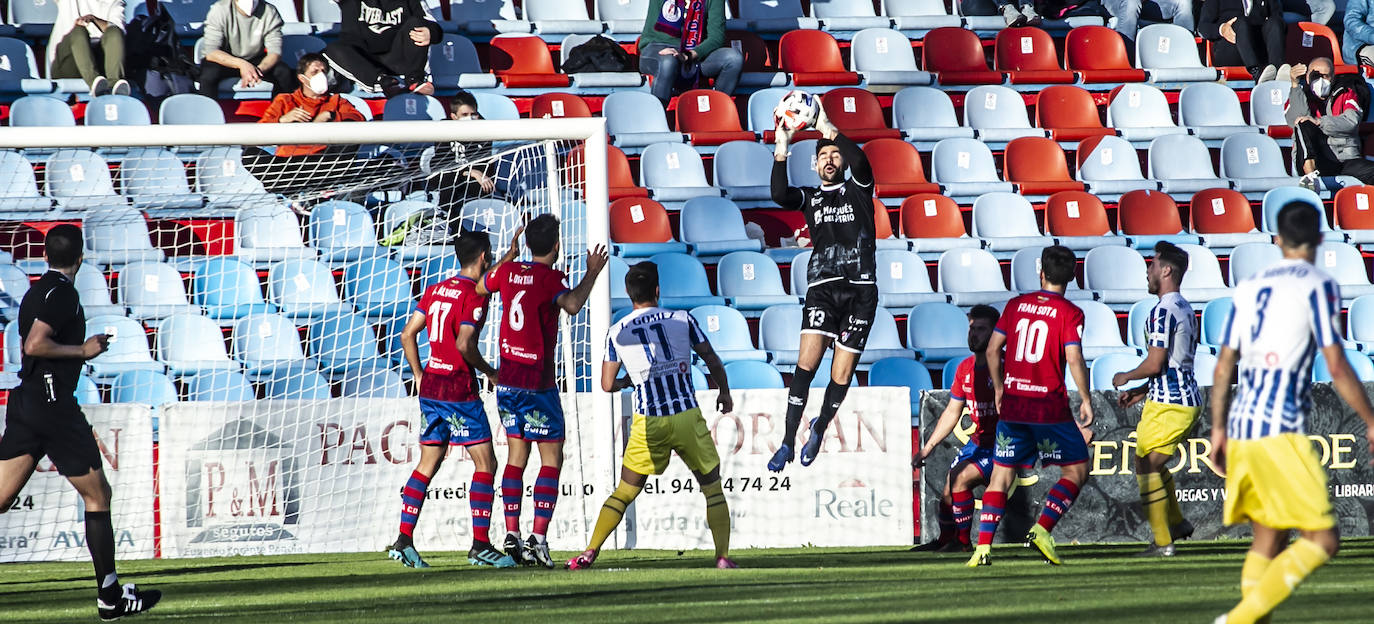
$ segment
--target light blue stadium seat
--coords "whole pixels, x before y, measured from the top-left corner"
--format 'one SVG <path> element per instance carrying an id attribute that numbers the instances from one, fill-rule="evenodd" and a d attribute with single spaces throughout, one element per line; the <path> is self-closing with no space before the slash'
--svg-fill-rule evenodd
<path id="1" fill-rule="evenodd" d="M 585 3 L 567 2 L 560 0 L 525 0 L 523 4 L 524 17 L 533 24 L 534 32 L 543 37 L 573 33 L 584 34 L 600 34 L 604 26 L 598 21 L 590 18 Z"/>
<path id="2" fill-rule="evenodd" d="M 463 207 L 463 216 L 458 219 L 458 230 L 484 231 L 488 233 L 493 251 L 507 248 L 510 243 L 509 238 L 520 225 L 521 210 L 504 201 L 492 198 L 486 198 L 468 201 Z"/>
<path id="3" fill-rule="evenodd" d="M 896 85 L 931 85 L 934 80 L 933 75 L 918 68 L 911 43 L 903 34 L 888 27 L 888 18 L 859 17 L 855 18 L 837 18 L 825 21 L 840 24 L 852 19 L 867 20 L 880 20 L 887 23 L 877 24 L 858 31 L 851 40 L 850 70 L 861 73 L 867 84 Z M 821 8 L 841 4 L 836 2 L 814 4 L 819 13 Z M 860 1 L 872 11 L 872 4 Z"/>
<path id="4" fill-rule="evenodd" d="M 1090 377 L 1090 386 L 1092 390 L 1101 391 L 1113 390 L 1112 379 L 1115 374 L 1132 370 L 1145 360 L 1143 356 L 1132 353 L 1119 352 L 1106 354 L 1092 361 L 1089 371 Z M 1066 383 L 1071 383 L 1072 376 L 1066 374 Z"/>
<path id="5" fill-rule="evenodd" d="M 455 34 L 445 34 L 441 41 L 429 47 L 429 62 L 430 72 L 437 91 L 442 95 L 451 95 L 455 89 L 497 88 L 497 81 L 495 74 L 484 72 L 476 49 L 471 40 Z"/>
<path id="6" fill-rule="evenodd" d="M 1156 138 L 1150 143 L 1148 155 L 1148 177 L 1161 181 L 1162 191 L 1176 198 L 1186 198 L 1199 191 L 1214 188 L 1230 188 L 1229 181 L 1219 178 L 1214 172 L 1210 152 L 1201 139 L 1192 136 L 1171 134 Z"/>
<path id="7" fill-rule="evenodd" d="M 1150 81 L 1157 83 L 1190 82 L 1210 82 L 1218 79 L 1219 74 L 1216 69 L 1204 66 L 1200 59 L 1194 35 L 1185 28 L 1172 24 L 1153 24 L 1140 28 L 1136 36 L 1136 66 L 1147 70 Z"/>
<path id="8" fill-rule="evenodd" d="M 740 360 L 731 362 L 725 364 L 727 379 L 732 390 L 763 389 L 780 389 L 785 387 L 780 373 L 774 366 L 766 362 L 754 360 Z"/>
<path id="9" fill-rule="evenodd" d="M 1126 83 L 1122 85 L 1107 107 L 1107 126 L 1117 130 L 1123 138 L 1137 145 L 1145 144 L 1161 136 L 1180 134 L 1186 134 L 1187 130 L 1177 125 L 1171 115 L 1167 99 L 1159 89 L 1150 85 Z"/>
<path id="10" fill-rule="evenodd" d="M 702 391 L 711 389 L 707 374 L 703 372 L 701 368 L 697 366 L 692 366 L 690 370 L 691 380 L 695 391 Z"/>
<path id="11" fill-rule="evenodd" d="M 1223 333 L 1227 322 L 1233 310 L 1233 300 L 1229 296 L 1214 299 L 1206 303 L 1201 312 L 1199 331 L 1199 350 L 1217 354 L 1223 344 Z"/>
<path id="12" fill-rule="evenodd" d="M 953 359 L 961 360 L 970 354 L 967 344 L 968 322 L 965 312 L 953 304 L 936 302 L 917 305 L 909 313 L 907 323 L 907 346 L 918 353 L 919 358 L 928 363 L 942 364 Z"/>
<path id="13" fill-rule="evenodd" d="M 502 94 L 478 91 L 473 93 L 478 103 L 478 108 L 485 120 L 514 120 L 520 118 L 517 106 L 512 99 Z"/>
<path id="14" fill-rule="evenodd" d="M 1374 381 L 1374 361 L 1371 361 L 1370 357 L 1354 349 L 1345 349 L 1345 356 L 1356 376 L 1362 383 Z M 1312 369 L 1312 382 L 1328 382 L 1332 380 L 1325 356 L 1323 352 L 1318 351 L 1315 358 Z"/>
<path id="15" fill-rule="evenodd" d="M 412 375 L 404 356 L 401 337 L 403 329 L 408 319 L 403 317 L 391 321 L 386 324 L 384 332 L 387 342 L 385 346 L 387 359 L 393 369 L 399 369 L 403 379 L 410 379 Z M 422 329 L 417 336 L 417 344 L 421 365 L 428 361 L 430 352 L 427 329 Z"/>
<path id="16" fill-rule="evenodd" d="M 646 78 L 637 71 L 584 71 L 569 74 L 574 92 L 589 94 L 612 93 L 620 89 L 636 89 L 646 84 Z M 569 51 L 597 37 L 608 35 L 584 33 L 573 33 L 563 37 L 561 47 L 563 58 L 567 58 Z M 612 36 L 607 37 L 624 41 L 624 36 Z"/>
<path id="17" fill-rule="evenodd" d="M 724 190 L 726 196 L 741 207 L 756 206 L 773 207 L 770 191 L 769 183 L 773 161 L 773 151 L 758 142 L 741 140 L 726 143 L 718 147 L 714 156 L 715 180 L 716 185 Z"/>
<path id="18" fill-rule="evenodd" d="M 290 260 L 313 259 L 318 252 L 304 245 L 298 220 L 295 214 L 285 206 L 270 204 L 265 206 L 241 209 L 235 217 L 235 254 L 238 258 L 259 268 L 264 268 L 274 262 Z"/>
<path id="19" fill-rule="evenodd" d="M 696 197 L 686 201 L 682 208 L 680 216 L 680 230 L 682 241 L 692 246 L 693 253 L 704 262 L 715 260 L 726 254 L 738 251 L 760 251 L 763 247 L 762 242 L 747 236 L 740 210 L 731 200 L 719 197 Z"/>
<path id="20" fill-rule="evenodd" d="M 112 207 L 101 211 L 89 213 L 84 220 L 86 259 L 97 265 L 114 268 L 133 262 L 161 262 L 165 256 L 163 252 L 152 245 L 145 217 L 139 212 L 127 207 Z"/>
<path id="21" fill-rule="evenodd" d="M 942 0 L 883 0 L 883 14 L 892 17 L 895 27 L 909 36 L 922 36 L 931 29 L 943 27 L 962 27 L 962 19 L 957 15 L 951 15 Z"/>
<path id="22" fill-rule="evenodd" d="M 875 310 L 875 315 L 864 351 L 860 356 L 859 365 L 860 370 L 868 369 L 872 364 L 882 359 L 895 358 L 916 358 L 916 352 L 906 348 L 902 345 L 900 334 L 893 314 L 886 308 L 880 307 Z"/>
<path id="23" fill-rule="evenodd" d="M 914 306 L 922 303 L 947 301 L 948 297 L 942 293 L 933 292 L 927 268 L 922 258 L 913 252 L 898 250 L 878 250 L 876 254 L 877 284 L 879 292 L 878 305 L 892 311 L 904 312 Z M 804 277 L 805 271 L 804 266 L 799 268 Z M 799 270 L 794 267 L 794 275 Z"/>
<path id="24" fill-rule="evenodd" d="M 378 343 L 375 331 L 361 316 L 346 313 L 328 315 L 311 322 L 307 328 L 307 341 L 310 356 L 318 365 L 321 372 L 337 381 L 348 375 L 354 375 L 361 371 L 386 368 L 386 362 L 378 355 Z"/>
<path id="25" fill-rule="evenodd" d="M 191 191 L 183 161 L 169 150 L 162 148 L 130 148 L 122 160 L 119 175 L 123 195 L 131 201 L 136 209 L 147 210 L 151 214 L 166 214 L 170 216 L 198 216 L 195 212 L 206 204 L 204 196 Z"/>
<path id="26" fill-rule="evenodd" d="M 1122 338 L 1116 315 L 1107 305 L 1096 301 L 1075 301 L 1084 314 L 1084 325 L 1081 346 L 1085 359 L 1094 360 L 1109 354 L 1118 353 L 1139 354 L 1140 350 L 1125 343 Z"/>
<path id="27" fill-rule="evenodd" d="M 1124 247 L 1105 246 L 1091 250 L 1085 254 L 1084 263 L 1085 289 L 1098 292 L 1100 301 L 1118 309 L 1124 309 L 1135 302 L 1149 298 L 1145 261 L 1137 250 Z"/>
<path id="28" fill-rule="evenodd" d="M 922 364 L 911 359 L 898 357 L 882 359 L 874 362 L 868 373 L 868 387 L 884 386 L 907 387 L 909 391 L 910 410 L 913 417 L 919 412 L 922 392 L 935 389 L 928 369 Z"/>
<path id="29" fill-rule="evenodd" d="M 157 359 L 167 365 L 171 374 L 176 376 L 195 375 L 211 371 L 226 370 L 236 371 L 241 368 L 240 364 L 230 359 L 221 327 L 213 320 L 207 317 L 191 314 L 176 314 L 165 319 L 158 329 L 155 341 Z"/>
<path id="30" fill-rule="evenodd" d="M 792 258 L 790 266 L 790 285 L 792 294 L 799 297 L 804 297 L 808 289 L 808 269 L 812 251 L 808 249 L 798 254 Z"/>
<path id="31" fill-rule="evenodd" d="M 291 19 L 282 11 L 284 19 L 282 49 L 282 62 L 293 68 L 297 66 L 301 57 L 308 53 L 322 53 L 327 45 L 324 40 L 313 35 L 309 32 L 300 32 L 302 29 L 295 26 L 294 0 L 268 0 L 272 4 L 279 7 L 286 6 L 291 7 Z"/>
<path id="32" fill-rule="evenodd" d="M 331 315 L 352 313 L 352 306 L 340 300 L 330 269 L 325 264 L 312 259 L 302 260 L 288 260 L 275 264 L 268 271 L 268 300 L 279 307 L 285 317 L 293 320 L 316 319 Z"/>
<path id="33" fill-rule="evenodd" d="M 376 398 L 395 399 L 406 398 L 409 393 L 401 377 L 397 372 L 385 369 L 378 369 L 353 375 L 346 376 L 341 383 L 341 398 Z"/>
<path id="34" fill-rule="evenodd" d="M 256 401 L 255 391 L 242 372 L 235 370 L 215 370 L 185 377 L 180 379 L 187 394 L 187 401 L 213 401 L 217 402 L 240 401 Z"/>
<path id="35" fill-rule="evenodd" d="M 945 362 L 942 368 L 942 378 L 941 389 L 951 389 L 957 375 L 957 371 L 960 364 L 965 360 L 967 356 L 951 359 Z"/>
<path id="36" fill-rule="evenodd" d="M 440 22 L 446 32 L 455 32 L 459 30 L 474 35 L 494 35 L 500 33 L 529 33 L 532 29 L 531 22 L 517 18 L 513 0 L 490 0 L 482 3 L 470 2 L 450 5 L 450 20 Z"/>
<path id="37" fill-rule="evenodd" d="M 0 150 L 0 217 L 12 219 L 27 218 L 39 218 L 51 211 L 55 204 L 53 199 L 40 194 L 32 166 L 28 160 L 17 152 L 8 150 Z"/>
<path id="38" fill-rule="evenodd" d="M 208 317 L 224 325 L 230 325 L 238 319 L 253 315 L 273 314 L 277 312 L 277 307 L 265 301 L 257 273 L 248 265 L 230 256 L 217 256 L 204 259 L 195 266 L 192 279 L 192 291 L 194 303 L 203 307 Z"/>
<path id="39" fill-rule="evenodd" d="M 354 202 L 331 200 L 316 205 L 311 212 L 309 222 L 310 245 L 320 253 L 320 260 L 336 268 L 355 261 L 384 256 L 387 250 L 377 245 L 377 237 L 371 215 L 366 208 Z"/>
<path id="40" fill-rule="evenodd" d="M 1342 235 L 1331 230 L 1322 201 L 1315 192 L 1296 186 L 1283 186 L 1267 191 L 1263 196 L 1261 208 L 1261 220 L 1260 227 L 1261 231 L 1270 234 L 1277 234 L 1277 217 L 1280 210 L 1290 202 L 1298 201 L 1308 203 L 1318 211 L 1321 229 L 1326 239 L 1344 240 Z"/>
<path id="41" fill-rule="evenodd" d="M 1288 126 L 1285 111 L 1291 89 L 1291 85 L 1286 76 L 1275 80 L 1257 84 L 1251 90 L 1249 102 L 1251 123 L 1262 129 L 1272 126 Z"/>
<path id="42" fill-rule="evenodd" d="M 159 124 L 169 125 L 198 124 L 216 125 L 225 123 L 224 112 L 217 101 L 197 93 L 185 93 L 171 96 L 163 100 L 159 107 Z"/>
<path id="43" fill-rule="evenodd" d="M 938 89 L 930 87 L 915 86 L 902 89 L 894 97 L 892 107 L 895 128 L 901 131 L 905 139 L 927 150 L 938 141 L 951 138 L 974 138 L 974 129 L 959 125 L 953 105 L 948 95 Z"/>
<path id="44" fill-rule="evenodd" d="M 1194 374 L 1195 380 L 1200 388 L 1205 387 L 1209 388 L 1213 386 L 1214 375 L 1217 364 L 1217 360 L 1216 356 L 1210 353 L 1200 351 L 1194 355 Z"/>
<path id="45" fill-rule="evenodd" d="M 790 90 L 779 86 L 760 89 L 749 96 L 746 108 L 747 125 L 746 129 L 762 135 L 775 129 L 773 112 L 781 100 Z M 786 85 L 787 74 L 778 74 Z"/>
<path id="46" fill-rule="evenodd" d="M 748 30 L 764 33 L 783 33 L 800 29 L 820 29 L 819 21 L 804 15 L 799 0 L 741 0 L 738 4 L 738 19 L 727 20 L 727 28 Z"/>
<path id="47" fill-rule="evenodd" d="M 101 316 L 88 319 L 86 325 L 86 338 L 102 333 L 111 336 L 108 350 L 95 358 L 88 360 L 86 365 L 92 378 L 99 383 L 109 383 L 120 373 L 135 370 L 143 370 L 161 373 L 166 369 L 162 363 L 153 360 L 144 328 L 138 321 L 122 316 Z"/>
<path id="48" fill-rule="evenodd" d="M 1010 269 L 1011 285 L 1010 290 L 1023 294 L 1041 290 L 1039 274 L 1040 270 L 1040 258 L 1044 247 L 1028 247 L 1018 251 L 1012 256 Z M 1069 300 L 1093 300 L 1095 296 L 1094 292 L 1084 290 L 1079 286 L 1077 277 L 1069 282 L 1065 295 Z"/>
<path id="49" fill-rule="evenodd" d="M 607 132 L 612 136 L 612 144 L 630 153 L 636 148 L 643 148 L 658 143 L 681 143 L 684 139 L 682 133 L 670 131 L 662 103 L 648 91 L 617 91 L 606 97 L 603 106 L 603 115 L 607 121 Z"/>
<path id="50" fill-rule="evenodd" d="M 92 379 L 86 375 L 81 375 L 78 380 L 75 394 L 78 404 L 82 406 L 100 404 L 102 401 L 98 387 Z"/>
<path id="51" fill-rule="evenodd" d="M 263 206 L 272 206 L 278 202 L 277 197 L 268 193 L 260 182 L 249 173 L 242 163 L 242 147 L 215 147 L 205 149 L 196 158 L 195 191 L 207 197 L 212 209 L 234 209 Z"/>
<path id="52" fill-rule="evenodd" d="M 986 144 L 977 140 L 965 138 L 944 139 L 936 144 L 932 153 L 930 179 L 942 187 L 944 194 L 958 200 L 969 200 L 988 193 L 1014 191 L 1013 185 L 1000 179 L 991 152 Z"/>
<path id="53" fill-rule="evenodd" d="M 149 327 L 156 327 L 158 320 L 177 314 L 200 314 L 200 308 L 189 303 L 184 284 L 176 268 L 160 262 L 140 261 L 124 265 L 120 271 L 117 289 L 118 302 L 129 309 L 129 313 L 132 318 L 148 321 Z"/>
<path id="54" fill-rule="evenodd" d="M 214 0 L 178 0 L 174 2 L 161 2 L 158 7 L 166 9 L 177 25 L 177 33 L 184 36 L 188 35 L 199 36 L 203 31 L 203 25 L 210 7 L 214 4 Z M 138 0 L 130 0 L 135 9 L 144 9 L 140 12 L 146 15 L 147 11 Z"/>
<path id="55" fill-rule="evenodd" d="M 332 0 L 306 0 L 303 5 L 305 21 L 311 24 L 316 33 L 324 34 L 337 35 L 339 30 L 341 19 L 341 13 L 337 3 Z"/>
<path id="56" fill-rule="evenodd" d="M 16 127 L 62 127 L 75 126 L 75 120 L 71 107 L 63 100 L 53 97 L 41 95 L 28 95 L 15 100 L 11 106 L 9 125 Z M 6 54 L 3 48 L 4 38 L 0 38 L 0 54 Z M 4 81 L 3 72 L 0 72 L 0 81 Z"/>
<path id="57" fill-rule="evenodd" d="M 608 286 L 610 290 L 611 306 L 613 310 L 628 310 L 632 304 L 628 296 L 624 281 L 629 268 L 627 263 L 621 258 L 617 256 L 610 256 L 607 271 Z"/>
<path id="58" fill-rule="evenodd" d="M 1149 316 L 1157 302 L 1153 299 L 1143 299 L 1130 306 L 1128 311 L 1126 345 L 1143 351 L 1148 349 L 1148 328 Z"/>
<path id="59" fill-rule="evenodd" d="M 1053 244 L 1054 238 L 1042 235 L 1036 219 L 1034 208 L 1026 198 L 1018 193 L 1004 192 L 990 192 L 982 195 L 975 200 L 972 211 L 972 236 L 986 241 L 987 248 L 994 252 L 1009 252 L 1028 247 L 1044 247 Z"/>
<path id="60" fill-rule="evenodd" d="M 1180 291 L 1183 297 L 1196 307 L 1215 298 L 1229 296 L 1230 288 L 1225 284 L 1217 257 L 1209 248 L 1198 245 L 1186 244 L 1178 246 L 1189 254 L 1189 267 L 1183 278 Z"/>
<path id="61" fill-rule="evenodd" d="M 0 65 L 0 91 L 11 93 L 39 94 L 51 93 L 56 89 L 53 81 L 39 78 L 36 69 L 37 65 L 33 51 L 23 40 L 7 37 L 0 37 L 0 58 L 5 59 Z M 10 21 L 7 23 L 20 25 L 23 30 L 32 28 L 42 30 L 31 34 L 46 37 L 50 34 L 51 16 L 44 23 L 33 19 L 19 22 Z M 17 0 L 10 4 L 12 16 L 17 11 L 17 7 L 36 8 L 38 0 Z M 52 12 L 55 18 L 56 2 L 45 2 L 41 6 Z"/>
<path id="62" fill-rule="evenodd" d="M 306 359 L 296 326 L 281 314 L 250 315 L 236 321 L 231 334 L 231 356 L 244 365 L 247 374 L 253 379 L 277 370 L 294 371 L 315 370 L 314 363 Z"/>
<path id="63" fill-rule="evenodd" d="M 1222 143 L 1220 166 L 1222 176 L 1231 180 L 1234 187 L 1254 200 L 1259 194 L 1281 186 L 1297 186 L 1298 178 L 1290 175 L 1286 169 L 1283 156 L 1275 140 L 1263 134 L 1237 134 L 1229 137 Z"/>
<path id="64" fill-rule="evenodd" d="M 312 370 L 303 371 L 276 371 L 267 375 L 261 380 L 265 399 L 270 400 L 327 400 L 332 398 L 332 392 L 326 379 L 317 372 Z"/>
<path id="65" fill-rule="evenodd" d="M 78 292 L 84 313 L 91 317 L 109 315 L 123 316 L 126 312 L 124 307 L 112 304 L 110 292 L 106 278 L 99 268 L 90 263 L 83 262 L 76 275 L 74 284 Z"/>
<path id="66" fill-rule="evenodd" d="M 1243 117 L 1239 100 L 1234 89 L 1227 85 L 1211 82 L 1190 84 L 1181 91 L 1179 98 L 1179 124 L 1190 129 L 1191 133 L 1205 140 L 1225 139 L 1235 133 L 1257 134 L 1259 130 L 1254 126 L 1247 123 Z"/>
<path id="67" fill-rule="evenodd" d="M 440 211 L 437 205 L 428 201 L 408 199 L 389 204 L 383 213 L 383 236 L 387 236 L 414 215 L 422 215 L 422 218 L 437 217 Z M 389 247 L 394 258 L 409 269 L 430 258 L 453 252 L 450 246 L 441 244 L 411 245 L 402 243 Z"/>
<path id="68" fill-rule="evenodd" d="M 1350 305 L 1347 314 L 1347 332 L 1348 342 L 1361 350 L 1366 352 L 1374 350 L 1374 297 L 1368 296 L 1357 297 Z M 11 370 L 7 359 L 6 371 Z M 5 340 L 10 340 L 8 333 Z M 6 331 L 10 331 L 7 326 Z M 9 352 L 7 348 L 7 358 Z"/>
<path id="69" fill-rule="evenodd" d="M 401 265 L 395 261 L 384 257 L 361 260 L 344 266 L 343 287 L 346 301 L 357 308 L 359 314 L 374 322 L 407 315 L 413 305 L 412 301 L 410 281 Z"/>
<path id="70" fill-rule="evenodd" d="M 873 3 L 868 0 L 831 0 L 824 2 L 816 2 L 811 4 L 812 17 L 819 19 L 821 28 L 832 33 L 855 33 L 851 41 L 858 38 L 858 33 L 873 29 L 888 29 L 891 25 L 891 20 L 884 16 L 880 16 L 875 12 Z M 907 50 L 911 49 L 908 41 Z"/>
<path id="71" fill-rule="evenodd" d="M 6 322 L 4 329 L 4 362 L 3 369 L 5 373 L 17 373 L 22 367 L 22 342 L 18 327 L 17 318 Z"/>
<path id="72" fill-rule="evenodd" d="M 939 258 L 937 271 L 939 291 L 950 295 L 954 304 L 962 308 L 978 304 L 995 304 L 1007 301 L 1013 296 L 1003 281 L 1000 264 L 990 251 L 979 249 L 956 249 L 943 252 Z"/>
<path id="73" fill-rule="evenodd" d="M 86 126 L 104 126 L 108 125 L 125 126 L 137 126 L 150 125 L 151 121 L 148 110 L 142 102 L 130 96 L 109 94 L 94 98 L 88 102 L 85 112 L 84 122 Z"/>
<path id="74" fill-rule="evenodd" d="M 717 292 L 728 299 L 732 307 L 743 312 L 752 312 L 754 316 L 774 305 L 790 304 L 798 302 L 798 297 L 788 294 L 785 290 L 777 264 L 767 255 L 751 251 L 737 251 L 726 255 L 720 259 L 716 269 Z"/>
<path id="75" fill-rule="evenodd" d="M 1315 265 L 1337 281 L 1341 297 L 1345 305 L 1349 305 L 1355 298 L 1374 293 L 1367 270 L 1367 264 L 1358 248 L 1350 244 L 1338 241 L 1325 241 L 1318 246 Z"/>
<path id="76" fill-rule="evenodd" d="M 1142 174 L 1137 153 L 1132 145 L 1125 139 L 1114 136 L 1107 136 L 1102 138 L 1084 159 L 1077 170 L 1077 179 L 1087 184 L 1089 192 L 1101 196 L 1118 196 L 1137 189 L 1159 190 L 1159 183 L 1153 179 L 1147 180 Z"/>
<path id="77" fill-rule="evenodd" d="M 975 130 L 976 137 L 981 141 L 1001 144 L 1016 138 L 1031 136 L 1040 137 L 1048 136 L 1047 130 L 1031 127 L 1024 99 L 1020 94 L 1008 87 L 995 85 L 982 85 L 969 91 L 964 101 L 964 123 Z"/>
<path id="78" fill-rule="evenodd" d="M 388 99 L 384 108 L 382 120 L 387 121 L 437 120 L 447 119 L 448 115 L 442 103 L 437 99 L 431 96 L 413 93 L 407 93 Z"/>
<path id="79" fill-rule="evenodd" d="M 134 370 L 121 373 L 114 377 L 111 384 L 111 403 L 133 403 L 158 407 L 165 404 L 178 402 L 179 397 L 175 387 L 167 376 L 159 372 L 143 370 Z"/>
<path id="80" fill-rule="evenodd" d="M 429 259 L 420 265 L 417 283 L 422 287 L 426 287 L 431 284 L 457 275 L 461 269 L 459 262 L 451 250 L 446 253 Z"/>
<path id="81" fill-rule="evenodd" d="M 596 15 L 606 24 L 608 33 L 628 35 L 639 35 L 642 31 L 648 9 L 648 0 L 596 0 Z"/>
<path id="82" fill-rule="evenodd" d="M 819 175 L 815 170 L 815 147 L 818 141 L 812 138 L 793 142 L 786 162 L 789 182 L 789 186 L 802 187 L 817 187 L 821 185 Z"/>
<path id="83" fill-rule="evenodd" d="M 772 363 L 784 371 L 791 371 L 797 362 L 800 340 L 800 332 L 802 317 L 802 304 L 785 304 L 772 306 L 763 312 L 759 324 L 759 348 L 768 352 Z"/>
<path id="84" fill-rule="evenodd" d="M 679 253 L 667 253 L 654 255 L 649 260 L 657 265 L 660 277 L 660 305 L 667 308 L 678 309 L 690 309 L 705 305 L 725 305 L 725 299 L 711 294 L 705 271 L 700 261 L 690 255 Z"/>
<path id="85" fill-rule="evenodd" d="M 1255 274 L 1282 259 L 1282 251 L 1277 245 L 1270 243 L 1246 243 L 1232 248 L 1228 262 L 1229 284 L 1234 287 Z"/>
<path id="86" fill-rule="evenodd" d="M 712 186 L 707 180 L 700 155 L 691 145 L 680 143 L 656 143 L 645 148 L 640 159 L 642 185 L 651 189 L 653 198 L 668 207 L 680 207 L 680 203 L 692 198 L 705 196 L 716 197 L 721 196 L 721 190 Z"/>
<path id="87" fill-rule="evenodd" d="M 128 205 L 127 199 L 115 193 L 107 162 L 104 158 L 89 149 L 64 149 L 56 151 L 47 158 L 45 170 L 46 194 L 56 200 L 64 212 L 79 212 L 89 210 L 104 210 Z"/>
<path id="88" fill-rule="evenodd" d="M 28 276 L 16 266 L 8 264 L 0 264 L 0 312 L 6 320 L 13 321 L 18 319 L 18 310 L 24 296 L 28 291 L 30 282 Z"/>
<path id="89" fill-rule="evenodd" d="M 768 361 L 768 355 L 765 351 L 755 348 L 752 341 L 747 323 L 739 311 L 729 307 L 717 305 L 709 305 L 692 308 L 691 313 L 701 330 L 705 333 L 713 348 L 723 361 L 751 360 Z"/>

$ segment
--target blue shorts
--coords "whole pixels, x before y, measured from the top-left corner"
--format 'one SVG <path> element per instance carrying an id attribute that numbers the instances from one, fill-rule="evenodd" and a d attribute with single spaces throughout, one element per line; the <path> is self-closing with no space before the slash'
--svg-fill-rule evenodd
<path id="1" fill-rule="evenodd" d="M 425 420 L 424 428 L 420 436 L 420 444 L 425 445 L 437 445 L 448 444 L 458 446 L 464 446 L 491 441 L 492 435 L 486 412 L 481 401 L 459 402 L 452 402 L 429 399 L 421 397 L 419 401 L 421 412 Z"/>
<path id="2" fill-rule="evenodd" d="M 564 440 L 565 435 L 564 415 L 561 404 L 560 394 L 557 388 L 537 391 L 498 386 L 497 391 L 497 404 L 502 423 L 509 438 L 548 442 Z"/>
<path id="3" fill-rule="evenodd" d="M 979 446 L 976 441 L 971 440 L 959 450 L 957 457 L 951 462 L 950 469 L 952 473 L 961 464 L 966 462 L 975 467 L 986 481 L 991 474 L 993 461 L 994 449 Z"/>
<path id="4" fill-rule="evenodd" d="M 1029 424 L 998 421 L 996 432 L 997 441 L 994 460 L 997 465 L 1021 468 L 1032 468 L 1038 460 L 1043 465 L 1070 465 L 1085 462 L 1089 459 L 1087 444 L 1075 423 L 1071 421 L 1051 424 Z"/>

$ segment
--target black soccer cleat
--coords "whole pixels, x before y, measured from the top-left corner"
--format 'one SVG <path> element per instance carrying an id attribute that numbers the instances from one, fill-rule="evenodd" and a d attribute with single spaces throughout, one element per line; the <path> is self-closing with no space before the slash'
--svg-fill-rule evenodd
<path id="1" fill-rule="evenodd" d="M 532 561 L 527 565 L 538 565 L 550 569 L 554 569 L 556 565 L 552 557 L 548 546 L 547 541 L 540 542 L 532 535 L 527 540 L 525 544 L 527 555 Z"/>
<path id="2" fill-rule="evenodd" d="M 119 599 L 112 605 L 98 599 L 97 604 L 100 619 L 104 621 L 114 621 L 126 616 L 130 616 L 145 612 L 153 608 L 160 600 L 162 593 L 158 590 L 139 590 L 134 584 L 130 583 L 122 586 L 123 592 Z"/>
<path id="3" fill-rule="evenodd" d="M 810 423 L 810 434 L 807 441 L 802 448 L 800 455 L 800 462 L 802 466 L 809 466 L 815 461 L 820 451 L 821 446 L 824 440 L 824 436 L 827 425 L 822 425 L 818 426 L 818 419 L 812 419 Z"/>
<path id="4" fill-rule="evenodd" d="M 529 566 L 536 563 L 532 554 L 515 533 L 508 533 L 503 541 L 503 546 L 502 550 L 517 564 Z"/>

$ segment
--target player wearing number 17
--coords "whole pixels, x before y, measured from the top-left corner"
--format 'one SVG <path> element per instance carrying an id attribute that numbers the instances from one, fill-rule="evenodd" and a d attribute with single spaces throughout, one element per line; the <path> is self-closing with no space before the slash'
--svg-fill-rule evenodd
<path id="1" fill-rule="evenodd" d="M 1215 621 L 1224 624 L 1248 624 L 1265 619 L 1300 583 L 1338 551 L 1339 537 L 1328 493 L 1326 474 L 1305 431 L 1306 414 L 1311 408 L 1311 375 L 1317 349 L 1325 357 L 1335 390 L 1366 423 L 1369 446 L 1374 450 L 1374 410 L 1347 360 L 1337 328 L 1341 300 L 1337 282 L 1311 264 L 1322 239 L 1318 210 L 1303 202 L 1292 202 L 1279 209 L 1276 222 L 1283 259 L 1235 288 L 1233 313 L 1225 324 L 1212 395 L 1212 462 L 1227 475 L 1222 519 L 1227 526 L 1249 520 L 1255 535 L 1241 571 L 1241 603 Z M 1235 400 L 1231 400 L 1232 371 L 1240 364 Z M 1288 545 L 1289 530 L 1298 530 L 1300 538 Z"/>
<path id="2" fill-rule="evenodd" d="M 1087 372 L 1081 348 L 1084 313 L 1063 296 L 1067 283 L 1074 278 L 1076 260 L 1071 250 L 1057 245 L 1042 250 L 1040 277 L 1042 290 L 1015 297 L 1008 302 L 989 343 L 986 355 L 999 421 L 997 425 L 993 470 L 983 498 L 978 543 L 968 565 L 972 567 L 990 564 L 991 545 L 1006 504 L 1006 493 L 1019 469 L 1033 467 L 1037 460 L 1043 465 L 1059 465 L 1062 478 L 1049 490 L 1041 515 L 1025 539 L 1026 545 L 1036 548 L 1049 564 L 1060 564 L 1050 532 L 1073 503 L 1087 477 L 1088 448 L 1080 428 L 1090 427 L 1093 417 Z M 1073 376 L 1081 398 L 1079 426 L 1075 426 L 1070 410 L 1064 375 L 1066 363 Z"/>

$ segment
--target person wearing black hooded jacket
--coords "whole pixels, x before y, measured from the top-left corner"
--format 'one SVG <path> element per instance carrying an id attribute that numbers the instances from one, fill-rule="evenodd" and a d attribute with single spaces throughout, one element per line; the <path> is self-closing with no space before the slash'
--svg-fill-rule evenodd
<path id="1" fill-rule="evenodd" d="M 434 90 L 426 71 L 429 46 L 443 38 L 441 29 L 421 0 L 338 0 L 341 16 L 341 31 L 338 39 L 327 46 L 324 54 L 332 68 L 368 92 L 383 92 L 389 97 L 409 92 L 431 95 Z"/>

